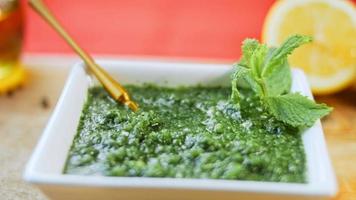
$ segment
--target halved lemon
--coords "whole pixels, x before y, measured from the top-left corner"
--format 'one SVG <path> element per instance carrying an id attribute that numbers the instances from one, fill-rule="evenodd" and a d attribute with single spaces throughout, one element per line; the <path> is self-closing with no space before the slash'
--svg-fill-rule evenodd
<path id="1" fill-rule="evenodd" d="M 278 0 L 272 7 L 266 17 L 262 33 L 262 40 L 270 46 L 276 46 L 280 44 L 289 36 L 295 34 L 301 34 L 313 36 L 313 42 L 296 49 L 289 58 L 290 66 L 302 68 L 306 73 L 314 94 L 328 94 L 337 92 L 351 85 L 356 75 L 356 9 L 352 2 L 344 0 Z"/>

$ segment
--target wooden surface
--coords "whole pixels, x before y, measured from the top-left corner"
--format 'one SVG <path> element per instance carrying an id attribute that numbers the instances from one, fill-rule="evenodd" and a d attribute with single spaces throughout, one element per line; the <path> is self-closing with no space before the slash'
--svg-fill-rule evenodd
<path id="1" fill-rule="evenodd" d="M 325 97 L 317 97 L 316 100 L 320 102 L 324 102 L 334 107 L 332 114 L 322 121 L 330 156 L 332 160 L 333 166 L 337 176 L 339 184 L 339 193 L 335 199 L 336 200 L 356 200 L 356 89 L 350 89 L 348 90 L 336 95 Z"/>
<path id="2" fill-rule="evenodd" d="M 22 175 L 25 165 L 35 146 L 48 119 L 62 89 L 70 66 L 74 62 L 73 58 L 61 63 L 51 61 L 51 59 L 47 59 L 46 67 L 37 59 L 33 59 L 27 66 L 29 77 L 28 83 L 20 90 L 8 96 L 0 96 L 0 200 L 33 199 L 38 199 L 43 200 L 47 198 L 37 189 L 27 184 L 22 181 Z M 339 181 L 340 191 L 338 195 L 334 200 L 349 200 L 356 199 L 356 92 L 346 91 L 337 95 L 317 98 L 318 101 L 327 103 L 331 105 L 335 108 L 333 113 L 327 118 L 323 120 L 323 124 L 325 131 L 329 150 L 336 173 Z"/>

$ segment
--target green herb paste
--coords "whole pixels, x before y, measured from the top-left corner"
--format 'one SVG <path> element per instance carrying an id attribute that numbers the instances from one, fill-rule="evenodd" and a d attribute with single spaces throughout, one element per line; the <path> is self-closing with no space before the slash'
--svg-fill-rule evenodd
<path id="1" fill-rule="evenodd" d="M 197 178 L 230 179 L 305 183 L 306 160 L 299 130 L 276 120 L 273 116 L 269 115 L 256 97 L 250 95 L 238 106 L 230 100 L 231 92 L 231 87 L 190 87 L 168 88 L 149 85 L 142 86 L 127 86 L 127 89 L 140 106 L 139 111 L 135 113 L 113 101 L 101 87 L 91 88 L 81 116 L 78 132 L 71 147 L 64 173 L 71 174 L 100 175 L 115 176 Z"/>

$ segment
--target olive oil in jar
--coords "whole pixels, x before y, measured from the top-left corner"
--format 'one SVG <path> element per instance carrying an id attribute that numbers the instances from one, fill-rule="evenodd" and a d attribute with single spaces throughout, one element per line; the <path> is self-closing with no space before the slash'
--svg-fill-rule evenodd
<path id="1" fill-rule="evenodd" d="M 12 90 L 22 83 L 24 79 L 24 71 L 20 64 L 20 57 L 22 45 L 23 35 L 23 14 L 20 5 L 20 1 L 16 0 L 0 0 L 0 94 L 8 91 Z"/>

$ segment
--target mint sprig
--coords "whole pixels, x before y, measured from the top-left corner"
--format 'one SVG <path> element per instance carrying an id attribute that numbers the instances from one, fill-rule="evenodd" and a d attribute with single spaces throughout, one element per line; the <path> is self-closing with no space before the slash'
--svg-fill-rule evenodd
<path id="1" fill-rule="evenodd" d="M 232 99 L 236 102 L 243 101 L 244 97 L 240 90 L 250 90 L 261 100 L 262 105 L 266 107 L 267 111 L 277 119 L 294 127 L 309 127 L 313 125 L 316 120 L 330 113 L 332 109 L 324 104 L 318 104 L 304 96 L 298 93 L 290 93 L 292 80 L 291 71 L 286 57 L 291 54 L 293 50 L 306 43 L 311 42 L 311 37 L 299 35 L 290 36 L 279 48 L 269 48 L 264 44 L 260 44 L 257 40 L 251 39 L 247 39 L 243 42 L 242 49 L 243 56 L 240 61 L 234 65 L 235 71 L 232 77 Z"/>

